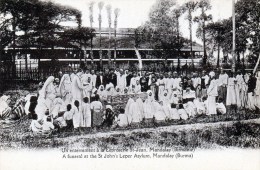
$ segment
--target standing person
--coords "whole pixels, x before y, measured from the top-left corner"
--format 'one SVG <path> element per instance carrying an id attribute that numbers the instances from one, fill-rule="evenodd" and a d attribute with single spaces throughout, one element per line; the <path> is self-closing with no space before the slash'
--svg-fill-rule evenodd
<path id="1" fill-rule="evenodd" d="M 101 86 L 99 85 L 104 85 L 103 82 L 103 74 L 100 70 L 100 72 L 97 72 L 96 83 L 96 88 L 99 88 Z"/>
<path id="2" fill-rule="evenodd" d="M 227 95 L 226 101 L 226 105 L 228 106 L 232 105 L 236 105 L 236 95 L 235 86 L 235 82 L 236 78 L 235 80 L 234 75 L 232 72 L 231 75 L 228 79 Z"/>
<path id="3" fill-rule="evenodd" d="M 126 69 L 126 71 L 127 74 L 126 79 L 126 86 L 129 87 L 130 85 L 131 80 L 133 76 L 132 74 L 133 73 L 129 71 L 128 74 Z"/>
<path id="4" fill-rule="evenodd" d="M 209 115 L 213 115 L 217 114 L 216 107 L 216 97 L 218 96 L 218 92 L 217 87 L 218 89 L 218 84 L 215 78 L 215 74 L 211 74 L 211 81 L 209 86 L 207 90 L 208 99 L 207 100 L 207 114 Z"/>
<path id="5" fill-rule="evenodd" d="M 255 91 L 257 79 L 255 78 L 253 74 L 251 74 L 248 81 L 248 102 L 247 106 L 248 104 L 248 109 L 253 110 L 255 110 Z"/>
<path id="6" fill-rule="evenodd" d="M 165 91 L 165 83 L 164 78 L 162 73 L 160 76 L 160 79 L 157 80 L 158 88 L 159 86 L 158 93 L 158 100 L 161 101 L 163 94 L 164 89 Z"/>
<path id="7" fill-rule="evenodd" d="M 121 89 L 125 89 L 126 87 L 126 76 L 123 71 L 123 69 L 119 69 L 121 70 L 117 73 L 117 86 Z"/>
<path id="8" fill-rule="evenodd" d="M 95 86 L 96 88 L 96 83 L 97 75 L 96 75 L 94 70 L 91 70 L 91 80 L 93 89 Z"/>
<path id="9" fill-rule="evenodd" d="M 206 71 L 204 69 L 202 72 L 201 83 L 202 98 L 203 97 L 207 97 L 207 88 L 209 81 L 209 77 L 210 76 L 206 75 Z"/>
<path id="10" fill-rule="evenodd" d="M 150 89 L 155 96 L 155 99 L 159 100 L 158 99 L 158 95 L 157 91 L 158 93 L 157 79 L 155 75 L 153 73 L 150 77 L 148 86 L 149 84 L 150 88 Z M 148 88 L 147 92 L 149 90 Z"/>
<path id="11" fill-rule="evenodd" d="M 225 105 L 226 103 L 227 87 L 228 83 L 228 78 L 229 78 L 228 74 L 226 74 L 222 68 L 219 76 L 219 80 L 218 78 L 219 82 L 219 98 L 222 98 L 224 102 Z"/>
<path id="12" fill-rule="evenodd" d="M 80 104 L 78 100 L 75 100 L 71 110 L 73 117 L 72 119 L 73 121 L 74 130 L 80 130 L 78 129 L 80 126 L 80 122 L 82 122 L 81 112 L 82 112 Z"/>
<path id="13" fill-rule="evenodd" d="M 200 97 L 199 93 L 200 95 L 200 93 L 201 87 L 200 89 L 201 85 L 200 87 L 201 83 L 201 78 L 197 76 L 199 75 L 196 73 L 195 74 L 194 72 L 193 77 L 191 80 L 196 94 L 196 97 Z"/>
<path id="14" fill-rule="evenodd" d="M 72 80 L 72 91 L 71 89 L 72 95 L 72 101 L 75 102 L 73 101 L 78 100 L 81 104 L 83 97 L 83 90 L 87 88 L 86 86 L 84 87 L 80 79 L 80 78 L 83 73 L 81 72 L 80 72 L 76 74 L 77 75 L 73 77 L 75 78 Z"/>
<path id="15" fill-rule="evenodd" d="M 45 82 L 40 92 L 39 93 L 39 98 L 43 98 L 45 99 L 49 98 L 52 99 L 56 97 L 55 92 L 55 88 L 53 83 L 55 79 L 53 76 L 50 76 Z"/>
<path id="16" fill-rule="evenodd" d="M 91 126 L 91 107 L 89 103 L 89 99 L 90 98 L 86 97 L 84 99 L 83 97 L 82 110 L 82 118 L 80 123 L 80 127 L 86 128 L 90 128 Z"/>
<path id="17" fill-rule="evenodd" d="M 109 69 L 106 68 L 104 73 L 103 76 L 103 84 L 106 88 L 107 85 L 107 83 L 108 85 L 110 81 L 109 80 Z"/>
<path id="18" fill-rule="evenodd" d="M 117 85 L 117 76 L 114 71 L 114 69 L 111 69 L 110 72 L 109 76 L 109 80 L 114 86 L 115 88 Z"/>
<path id="19" fill-rule="evenodd" d="M 102 111 L 103 107 L 101 101 L 100 103 L 99 98 L 100 97 L 96 96 L 94 101 L 92 101 L 90 107 L 91 107 L 92 117 L 91 115 L 92 119 L 92 127 L 96 128 L 95 129 L 100 127 L 101 124 L 103 120 L 102 117 L 103 116 Z"/>
<path id="20" fill-rule="evenodd" d="M 102 102 L 107 101 L 107 92 L 104 87 L 103 85 L 100 85 L 98 89 L 97 93 L 99 96 L 101 102 L 104 103 Z"/>
<path id="21" fill-rule="evenodd" d="M 72 95 L 71 93 L 72 85 L 70 78 L 71 77 L 67 74 L 64 74 L 62 78 L 61 79 L 59 87 L 59 92 L 60 90 L 61 97 L 65 104 L 67 104 L 71 103 Z"/>
<path id="22" fill-rule="evenodd" d="M 141 92 L 146 92 L 149 88 L 148 84 L 149 78 L 149 74 L 147 73 L 142 77 L 140 78 Z"/>
<path id="23" fill-rule="evenodd" d="M 74 128 L 73 125 L 73 114 L 71 110 L 72 108 L 71 104 L 68 104 L 67 106 L 67 110 L 64 114 L 64 120 L 66 121 L 67 127 L 66 125 L 66 130 L 72 130 Z"/>

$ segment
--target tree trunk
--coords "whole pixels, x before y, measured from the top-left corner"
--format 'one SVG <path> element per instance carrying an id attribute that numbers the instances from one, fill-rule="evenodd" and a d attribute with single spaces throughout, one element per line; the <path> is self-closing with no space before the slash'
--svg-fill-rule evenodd
<path id="1" fill-rule="evenodd" d="M 218 41 L 218 50 L 217 63 L 217 69 L 219 67 L 220 61 L 219 62 L 220 58 L 220 43 Z"/>

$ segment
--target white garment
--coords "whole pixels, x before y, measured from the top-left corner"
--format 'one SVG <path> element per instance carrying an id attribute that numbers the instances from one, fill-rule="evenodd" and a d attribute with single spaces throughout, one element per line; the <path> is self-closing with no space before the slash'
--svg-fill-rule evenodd
<path id="1" fill-rule="evenodd" d="M 81 106 L 79 106 L 79 110 L 77 107 L 73 105 L 71 111 L 73 115 L 73 122 L 74 128 L 76 128 L 80 127 L 80 122 L 82 122 L 81 119 L 81 113 L 80 115 L 81 111 Z"/>
<path id="2" fill-rule="evenodd" d="M 221 113 L 222 114 L 226 114 L 226 108 L 223 103 L 216 103 L 216 105 L 217 111 Z"/>
<path id="3" fill-rule="evenodd" d="M 227 106 L 231 105 L 235 105 L 236 103 L 236 98 L 235 83 L 235 78 L 231 77 L 228 79 L 227 94 L 226 104 Z"/>
<path id="4" fill-rule="evenodd" d="M 91 127 L 91 108 L 89 103 L 83 103 L 82 106 L 82 118 L 80 123 L 80 127 Z"/>

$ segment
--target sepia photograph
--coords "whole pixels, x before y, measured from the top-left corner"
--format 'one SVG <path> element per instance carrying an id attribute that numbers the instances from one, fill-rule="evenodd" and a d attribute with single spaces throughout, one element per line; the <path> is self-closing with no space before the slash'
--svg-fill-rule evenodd
<path id="1" fill-rule="evenodd" d="M 64 170 L 75 169 L 180 169 L 206 170 L 210 169 L 233 170 L 260 170 L 260 0 L 0 0 L 0 170 L 21 169 L 60 169 Z"/>

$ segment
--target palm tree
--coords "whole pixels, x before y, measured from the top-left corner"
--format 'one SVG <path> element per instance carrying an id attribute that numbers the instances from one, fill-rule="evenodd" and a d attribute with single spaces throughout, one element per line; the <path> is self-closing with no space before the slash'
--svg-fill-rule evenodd
<path id="1" fill-rule="evenodd" d="M 98 16 L 99 24 L 99 43 L 100 51 L 99 49 L 100 61 L 100 65 L 102 69 L 102 54 L 101 39 L 101 30 L 102 18 L 102 14 L 101 13 L 104 5 L 104 1 L 103 3 L 102 1 L 98 3 L 99 13 L 99 18 Z"/>
<path id="2" fill-rule="evenodd" d="M 198 4 L 198 8 L 202 9 L 201 10 L 201 14 L 198 16 L 194 18 L 194 21 L 198 23 L 202 30 L 203 49 L 204 51 L 204 64 L 206 64 L 207 56 L 206 50 L 206 46 L 205 29 L 205 24 L 207 21 L 211 21 L 212 19 L 212 15 L 208 15 L 207 16 L 206 11 L 212 8 L 211 7 L 209 0 L 201 0 Z"/>
<path id="3" fill-rule="evenodd" d="M 196 10 L 198 2 L 190 1 L 184 4 L 185 11 L 186 10 L 188 13 L 187 20 L 188 18 L 189 23 L 190 39 L 190 47 L 192 59 L 194 56 L 193 56 L 192 41 L 192 30 L 193 18 L 192 13 Z"/>
<path id="4" fill-rule="evenodd" d="M 109 48 L 108 52 L 109 64 L 108 62 L 110 68 L 111 65 L 111 49 L 110 51 L 111 45 L 111 23 L 112 25 L 111 18 L 111 12 L 112 10 L 111 5 L 108 5 L 106 6 L 108 19 L 109 31 Z"/>
<path id="5" fill-rule="evenodd" d="M 115 42 L 114 46 L 115 50 L 114 51 L 114 60 L 116 60 L 116 52 L 117 44 L 116 37 L 116 33 L 118 18 L 120 10 L 121 9 L 117 8 L 114 10 L 115 19 L 114 20 L 114 40 L 115 38 L 114 42 L 115 40 L 114 44 Z"/>
<path id="6" fill-rule="evenodd" d="M 92 32 L 93 26 L 93 21 L 94 23 L 93 16 L 93 11 L 94 1 L 93 1 L 89 3 L 89 17 L 91 30 Z M 91 36 L 91 49 L 90 53 L 91 59 L 91 64 L 93 67 L 93 39 Z"/>

